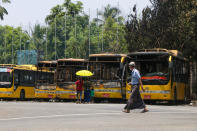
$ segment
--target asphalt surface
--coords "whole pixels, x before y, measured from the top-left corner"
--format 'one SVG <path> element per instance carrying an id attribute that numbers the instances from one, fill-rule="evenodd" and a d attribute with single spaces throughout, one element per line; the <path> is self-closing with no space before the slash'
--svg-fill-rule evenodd
<path id="1" fill-rule="evenodd" d="M 141 110 L 134 110 L 129 113 L 124 113 L 121 111 L 125 104 L 84 104 L 66 103 L 40 102 L 9 102 L 4 101 L 0 103 L 0 131 L 130 131 L 193 131 L 197 131 L 197 107 L 186 105 L 173 106 L 161 105 L 146 105 L 150 111 L 145 113 L 141 113 L 140 114 Z"/>

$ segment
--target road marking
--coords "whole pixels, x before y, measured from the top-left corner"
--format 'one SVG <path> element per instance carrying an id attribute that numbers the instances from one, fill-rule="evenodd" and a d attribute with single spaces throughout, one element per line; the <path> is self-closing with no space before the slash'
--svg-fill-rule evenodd
<path id="1" fill-rule="evenodd" d="M 173 107 L 166 108 L 162 107 L 151 107 L 154 109 L 164 110 L 168 110 L 181 111 L 189 111 L 189 112 L 193 111 L 197 113 L 196 110 L 197 112 L 197 110 L 193 108 L 187 109 L 176 107 L 177 108 Z"/>
<path id="2" fill-rule="evenodd" d="M 61 117 L 76 116 L 81 116 L 96 115 L 119 115 L 123 113 L 120 112 L 111 112 L 107 113 L 98 113 L 84 114 L 71 114 L 59 115 L 55 115 L 43 116 L 39 116 L 25 117 L 18 117 L 12 118 L 0 119 L 0 121 L 3 121 L 16 120 L 31 119 L 47 118 L 49 118 Z"/>
<path id="3" fill-rule="evenodd" d="M 170 111 L 166 112 L 152 112 L 150 111 L 149 113 L 155 114 L 153 113 L 158 114 L 156 113 L 161 114 L 197 114 L 197 112 L 168 112 Z"/>
<path id="4" fill-rule="evenodd" d="M 5 121 L 16 120 L 31 119 L 35 119 L 50 118 L 62 117 L 75 116 L 81 116 L 96 115 L 117 115 L 126 114 L 120 111 L 116 112 L 118 111 L 114 112 L 116 111 L 113 112 L 99 113 L 95 113 L 79 114 L 71 114 L 57 115 L 41 116 L 24 117 L 20 117 L 10 118 L 0 119 L 0 121 Z M 153 114 L 197 114 L 197 112 L 173 112 L 165 111 L 167 112 L 163 111 L 159 112 L 160 111 L 155 112 L 152 110 L 144 114 L 150 113 Z M 130 114 L 139 113 L 141 114 L 140 111 L 132 110 Z"/>

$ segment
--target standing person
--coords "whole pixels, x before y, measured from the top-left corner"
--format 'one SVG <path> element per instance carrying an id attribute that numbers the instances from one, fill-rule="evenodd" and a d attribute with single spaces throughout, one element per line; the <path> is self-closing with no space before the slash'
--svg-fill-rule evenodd
<path id="1" fill-rule="evenodd" d="M 82 92 L 83 88 L 82 89 L 83 83 L 83 82 L 82 78 L 80 78 L 76 81 L 75 85 L 76 83 L 76 90 L 77 94 L 76 95 L 77 99 L 77 103 L 81 103 L 82 96 Z"/>
<path id="2" fill-rule="evenodd" d="M 88 79 L 88 77 L 84 82 L 84 103 L 90 103 L 90 93 L 91 89 L 90 91 L 91 85 L 91 83 Z"/>
<path id="3" fill-rule="evenodd" d="M 149 110 L 146 107 L 145 103 L 144 102 L 141 97 L 139 89 L 139 85 L 141 85 L 142 90 L 145 91 L 143 87 L 142 80 L 141 82 L 141 77 L 139 72 L 136 68 L 135 70 L 135 62 L 130 62 L 129 65 L 130 70 L 132 71 L 131 74 L 131 82 L 129 83 L 132 87 L 132 91 L 129 99 L 128 100 L 128 101 L 125 107 L 124 108 L 123 112 L 128 113 L 130 113 L 130 110 L 133 109 L 142 109 L 143 107 L 143 111 L 141 112 L 146 112 Z"/>
<path id="4" fill-rule="evenodd" d="M 94 101 L 94 87 L 92 87 L 90 93 L 90 100 L 92 104 Z"/>

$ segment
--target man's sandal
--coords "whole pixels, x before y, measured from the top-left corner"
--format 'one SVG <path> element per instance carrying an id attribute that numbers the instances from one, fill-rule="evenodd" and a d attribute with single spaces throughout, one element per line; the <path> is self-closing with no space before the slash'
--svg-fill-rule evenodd
<path id="1" fill-rule="evenodd" d="M 130 110 L 127 110 L 123 109 L 122 112 L 129 113 L 130 113 Z"/>
<path id="2" fill-rule="evenodd" d="M 150 111 L 147 109 L 145 109 L 140 112 L 143 113 Z"/>

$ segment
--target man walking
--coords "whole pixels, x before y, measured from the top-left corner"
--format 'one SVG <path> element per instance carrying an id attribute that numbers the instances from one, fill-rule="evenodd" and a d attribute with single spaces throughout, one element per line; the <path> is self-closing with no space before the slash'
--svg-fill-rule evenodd
<path id="1" fill-rule="evenodd" d="M 141 97 L 139 89 L 139 85 L 141 85 L 142 90 L 145 91 L 143 87 L 142 80 L 141 82 L 141 77 L 139 72 L 136 68 L 135 70 L 135 62 L 130 62 L 129 65 L 130 70 L 132 71 L 131 74 L 131 82 L 129 83 L 132 87 L 132 91 L 129 99 L 128 100 L 128 101 L 125 107 L 124 108 L 123 112 L 128 113 L 130 113 L 130 110 L 133 109 L 143 109 L 142 113 L 143 112 L 147 112 L 149 110 L 146 107 L 145 103 L 144 102 Z"/>

